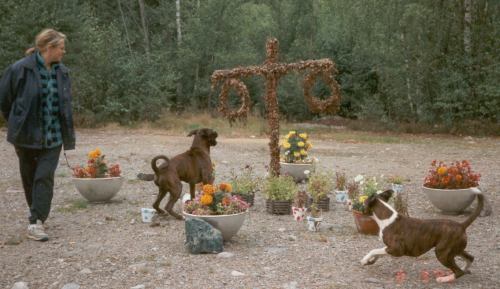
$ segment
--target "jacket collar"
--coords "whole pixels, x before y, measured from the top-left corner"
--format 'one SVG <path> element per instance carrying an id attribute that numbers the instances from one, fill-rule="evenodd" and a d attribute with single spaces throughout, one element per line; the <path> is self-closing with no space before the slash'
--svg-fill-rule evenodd
<path id="1" fill-rule="evenodd" d="M 37 52 L 34 53 L 26 57 L 24 61 L 22 61 L 22 65 L 27 68 L 31 69 L 35 69 L 37 64 L 37 60 L 36 58 L 37 56 Z M 59 64 L 59 69 L 64 73 L 68 73 L 69 71 L 69 70 L 61 61 Z"/>

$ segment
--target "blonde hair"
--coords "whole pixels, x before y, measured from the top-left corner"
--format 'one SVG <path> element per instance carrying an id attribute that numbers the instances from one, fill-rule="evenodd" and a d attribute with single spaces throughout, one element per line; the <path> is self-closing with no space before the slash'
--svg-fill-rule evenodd
<path id="1" fill-rule="evenodd" d="M 35 38 L 35 46 L 30 48 L 26 50 L 25 54 L 28 55 L 33 54 L 38 48 L 39 52 L 44 50 L 48 47 L 52 47 L 57 45 L 62 41 L 66 40 L 66 35 L 53 29 L 45 29 L 40 32 L 39 32 Z"/>

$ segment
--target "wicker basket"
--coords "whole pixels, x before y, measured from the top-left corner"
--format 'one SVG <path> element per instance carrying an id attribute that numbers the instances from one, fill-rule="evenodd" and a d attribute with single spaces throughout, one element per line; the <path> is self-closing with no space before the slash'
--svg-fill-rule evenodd
<path id="1" fill-rule="evenodd" d="M 291 205 L 292 201 L 291 200 L 287 201 L 282 201 L 270 200 L 266 199 L 266 211 L 271 214 L 283 215 L 287 215 L 291 214 Z"/>
<path id="2" fill-rule="evenodd" d="M 319 200 L 318 204 L 318 209 L 319 209 L 324 212 L 330 211 L 330 199 L 329 197 L 325 197 L 325 198 Z M 308 198 L 308 200 L 306 206 L 307 207 L 309 208 L 312 204 L 313 200 L 312 198 Z"/>

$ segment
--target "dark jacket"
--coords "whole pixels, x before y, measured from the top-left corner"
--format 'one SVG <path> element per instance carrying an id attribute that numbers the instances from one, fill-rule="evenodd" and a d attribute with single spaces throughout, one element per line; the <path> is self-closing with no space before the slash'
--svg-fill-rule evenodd
<path id="1" fill-rule="evenodd" d="M 35 53 L 18 61 L 7 68 L 4 73 L 0 81 L 0 108 L 3 116 L 6 120 L 8 124 L 8 128 L 7 141 L 17 146 L 28 148 L 39 149 L 43 148 L 42 121 L 41 90 L 41 81 L 40 74 L 36 66 L 36 55 Z M 59 68 L 56 72 L 59 99 L 60 115 L 60 119 L 64 149 L 70 150 L 75 148 L 75 136 L 73 124 L 71 97 L 71 82 L 68 74 L 69 70 L 61 63 Z"/>

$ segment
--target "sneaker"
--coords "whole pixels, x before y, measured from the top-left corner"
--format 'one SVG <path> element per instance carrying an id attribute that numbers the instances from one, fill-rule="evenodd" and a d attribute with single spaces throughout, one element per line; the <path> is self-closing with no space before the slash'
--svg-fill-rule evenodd
<path id="1" fill-rule="evenodd" d="M 46 241 L 48 240 L 48 236 L 45 232 L 41 221 L 39 220 L 37 220 L 37 224 L 30 224 L 28 227 L 28 232 L 27 237 L 37 241 Z"/>

